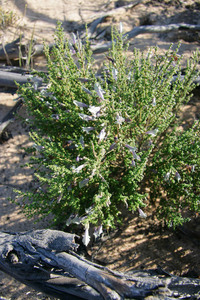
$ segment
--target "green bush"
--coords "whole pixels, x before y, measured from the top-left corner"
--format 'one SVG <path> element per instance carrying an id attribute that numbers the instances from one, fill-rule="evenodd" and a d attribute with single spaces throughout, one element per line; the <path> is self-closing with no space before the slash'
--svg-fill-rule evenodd
<path id="1" fill-rule="evenodd" d="M 195 86 L 193 82 L 197 74 L 196 70 L 200 56 L 196 52 L 188 63 L 184 76 L 181 75 L 181 57 L 177 54 L 178 48 L 174 51 L 170 48 L 162 57 L 155 48 L 149 49 L 147 55 L 135 49 L 131 58 L 127 58 L 127 43 L 121 33 L 114 31 L 112 46 L 100 73 L 95 68 L 88 40 L 83 45 L 79 38 L 74 35 L 71 43 L 65 40 L 61 25 L 59 25 L 55 37 L 56 45 L 51 53 L 46 45 L 46 54 L 48 65 L 48 74 L 39 74 L 45 80 L 42 88 L 30 84 L 19 87 L 19 92 L 23 97 L 30 115 L 29 123 L 32 127 L 31 137 L 35 144 L 28 150 L 33 153 L 29 166 L 34 168 L 38 186 L 35 190 L 24 193 L 19 192 L 19 201 L 29 216 L 36 215 L 44 216 L 50 213 L 54 216 L 54 224 L 64 224 L 77 223 L 101 225 L 105 228 L 112 227 L 122 220 L 122 213 L 125 209 L 132 211 L 139 209 L 140 214 L 145 215 L 141 208 L 152 201 L 159 201 L 158 210 L 159 216 L 169 224 L 175 226 L 185 221 L 184 212 L 190 210 L 198 213 L 200 201 L 200 125 L 198 121 L 185 131 L 176 129 L 181 124 L 177 114 L 183 104 L 187 103 Z"/>

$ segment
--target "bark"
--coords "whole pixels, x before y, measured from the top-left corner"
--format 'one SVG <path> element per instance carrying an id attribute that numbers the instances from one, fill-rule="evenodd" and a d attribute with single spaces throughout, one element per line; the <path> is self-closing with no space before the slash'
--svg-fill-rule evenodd
<path id="1" fill-rule="evenodd" d="M 158 270 L 152 271 L 134 271 L 128 274 L 118 273 L 101 266 L 93 263 L 79 256 L 76 252 L 79 246 L 75 241 L 76 235 L 54 230 L 48 230 L 38 230 L 21 233 L 12 233 L 0 232 L 0 269 L 23 283 L 52 296 L 62 299 L 89 299 L 93 300 L 112 299 L 144 299 L 153 294 L 153 299 L 182 299 L 188 297 L 191 299 L 197 299 L 200 295 L 200 279 L 183 278 L 164 274 Z"/>

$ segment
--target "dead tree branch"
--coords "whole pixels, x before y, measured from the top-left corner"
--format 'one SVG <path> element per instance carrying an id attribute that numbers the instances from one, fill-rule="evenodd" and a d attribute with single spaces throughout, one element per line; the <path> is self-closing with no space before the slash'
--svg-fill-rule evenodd
<path id="1" fill-rule="evenodd" d="M 174 276 L 168 277 L 161 276 L 157 273 L 152 271 L 135 271 L 129 274 L 125 274 L 111 271 L 103 267 L 86 260 L 75 253 L 79 245 L 75 241 L 76 235 L 54 230 L 36 230 L 22 233 L 10 233 L 0 232 L 0 269 L 15 278 L 21 282 L 47 294 L 54 296 L 60 299 L 89 299 L 93 300 L 114 299 L 144 299 L 150 295 L 154 295 L 154 299 L 174 299 L 183 298 L 190 295 L 191 299 L 198 299 L 200 288 L 200 280 L 196 279 L 182 278 Z"/>
<path id="2" fill-rule="evenodd" d="M 37 83 L 37 84 L 39 87 L 42 83 L 42 79 L 38 78 L 39 77 L 34 77 L 31 75 L 15 73 L 14 72 L 2 71 L 0 69 L 0 86 L 13 88 L 17 88 L 16 82 L 17 83 L 20 85 L 22 85 L 28 82 Z"/>
<path id="3" fill-rule="evenodd" d="M 132 30 L 124 34 L 124 37 L 127 41 L 141 34 L 150 33 L 165 33 L 179 31 L 190 31 L 194 32 L 196 31 L 200 31 L 200 25 L 194 25 L 182 23 L 178 24 L 162 25 L 154 25 L 140 26 L 136 27 Z M 110 42 L 105 43 L 101 44 L 95 44 L 91 46 L 93 53 L 97 54 L 98 53 L 102 53 L 107 51 L 111 48 L 112 44 L 111 40 Z"/>

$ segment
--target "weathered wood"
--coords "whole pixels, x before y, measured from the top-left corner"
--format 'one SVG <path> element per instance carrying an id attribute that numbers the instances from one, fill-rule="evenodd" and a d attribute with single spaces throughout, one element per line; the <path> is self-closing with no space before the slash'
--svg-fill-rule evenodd
<path id="1" fill-rule="evenodd" d="M 125 33 L 124 35 L 127 39 L 127 40 L 131 39 L 136 36 L 140 34 L 149 33 L 165 33 L 177 31 L 189 31 L 193 32 L 196 31 L 200 31 L 200 25 L 194 25 L 182 23 L 176 23 L 178 24 L 160 25 L 151 25 L 135 27 L 134 29 L 129 32 Z"/>
<path id="2" fill-rule="evenodd" d="M 178 23 L 180 24 L 160 25 L 152 25 L 140 26 L 136 27 L 132 30 L 124 34 L 124 37 L 127 41 L 141 34 L 148 33 L 163 33 L 179 31 L 192 31 L 190 32 L 200 31 L 200 25 L 194 25 L 182 23 Z M 99 44 L 95 44 L 91 45 L 91 48 L 94 54 L 101 53 L 108 51 L 111 47 L 112 46 L 112 42 L 110 40 L 110 42 Z"/>
<path id="3" fill-rule="evenodd" d="M 2 135 L 2 134 L 7 127 L 14 119 L 16 114 L 19 110 L 21 107 L 23 103 L 21 98 L 18 98 L 18 100 L 15 104 L 4 117 L 1 121 L 0 124 L 0 139 Z"/>
<path id="4" fill-rule="evenodd" d="M 36 83 L 39 86 L 41 86 L 42 82 L 42 79 L 34 76 L 33 78 L 33 75 L 22 74 L 16 73 L 11 72 L 3 71 L 0 70 L 0 86 L 8 87 L 13 88 L 17 88 L 16 82 L 17 83 L 21 85 L 22 85 L 28 82 Z"/>
<path id="5" fill-rule="evenodd" d="M 0 232 L 0 269 L 20 281 L 38 290 L 61 299 L 89 299 L 93 300 L 112 299 L 144 299 L 150 295 L 154 295 L 152 299 L 176 299 L 190 296 L 193 299 L 198 299 L 200 291 L 200 279 L 181 278 L 174 276 L 160 276 L 158 271 L 134 271 L 128 274 L 124 274 L 115 272 L 86 260 L 75 253 L 79 245 L 75 241 L 76 235 L 54 230 L 36 230 L 22 233 L 14 233 Z"/>
<path id="6" fill-rule="evenodd" d="M 20 42 L 20 38 L 17 38 L 17 39 L 0 48 L 0 60 L 7 61 L 7 58 L 11 59 L 10 60 L 14 59 L 19 58 L 19 52 Z M 21 51 L 24 51 L 25 49 L 25 48 L 22 44 L 21 46 Z"/>

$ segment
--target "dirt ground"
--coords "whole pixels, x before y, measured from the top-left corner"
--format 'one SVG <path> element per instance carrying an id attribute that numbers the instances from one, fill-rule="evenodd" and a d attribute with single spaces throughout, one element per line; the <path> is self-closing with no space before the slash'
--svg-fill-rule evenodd
<path id="1" fill-rule="evenodd" d="M 147 208 L 145 212 L 149 216 L 145 219 L 140 219 L 137 214 L 127 217 L 124 221 L 124 225 L 116 232 L 109 234 L 105 233 L 102 240 L 89 248 L 88 252 L 93 259 L 111 268 L 121 271 L 127 271 L 133 269 L 144 269 L 161 268 L 166 271 L 179 276 L 200 277 L 200 219 L 199 215 L 193 216 L 192 221 L 182 230 L 176 230 L 168 229 L 158 222 L 152 210 Z M 15 24 L 6 29 L 0 31 L 0 38 L 3 45 L 16 39 L 23 33 L 25 41 L 30 41 L 32 35 L 38 43 L 53 41 L 53 34 L 58 20 L 62 21 L 67 36 L 81 28 L 81 24 L 88 23 L 100 13 L 132 2 L 131 1 L 83 0 L 78 1 L 68 0 L 10 0 L 6 1 L 2 0 L 1 5 L 4 10 L 14 11 L 15 17 Z M 0 231 L 23 231 L 35 228 L 47 228 L 49 223 L 46 219 L 35 224 L 33 220 L 28 220 L 16 205 L 8 201 L 8 197 L 15 197 L 13 189 L 28 190 L 32 184 L 32 171 L 25 167 L 21 167 L 29 160 L 22 148 L 29 144 L 28 129 L 21 121 L 16 119 L 8 128 L 12 137 L 0 144 Z M 109 37 L 110 25 L 122 22 L 124 33 L 137 26 L 144 25 L 163 25 L 177 23 L 200 24 L 200 1 L 159 0 L 161 1 L 145 1 L 121 15 L 107 18 L 100 28 L 107 28 L 107 33 L 104 38 Z M 145 50 L 152 46 L 158 45 L 162 55 L 172 42 L 176 45 L 181 41 L 180 54 L 183 54 L 184 63 L 200 45 L 200 34 L 182 31 L 177 33 L 159 34 L 141 34 L 131 40 L 131 46 Z M 45 295 L 38 293 L 19 283 L 10 277 L 0 272 L 0 298 L 13 299 L 47 299 Z M 200 117 L 200 90 L 196 90 L 191 102 L 183 108 L 184 116 L 191 120 Z M 10 93 L 1 87 L 0 92 L 0 121 L 13 105 L 17 95 Z M 44 65 L 44 60 L 37 58 L 34 62 L 34 68 L 41 69 Z M 105 54 L 95 55 L 97 61 L 101 61 Z M 26 116 L 25 107 L 20 110 L 21 115 Z"/>

